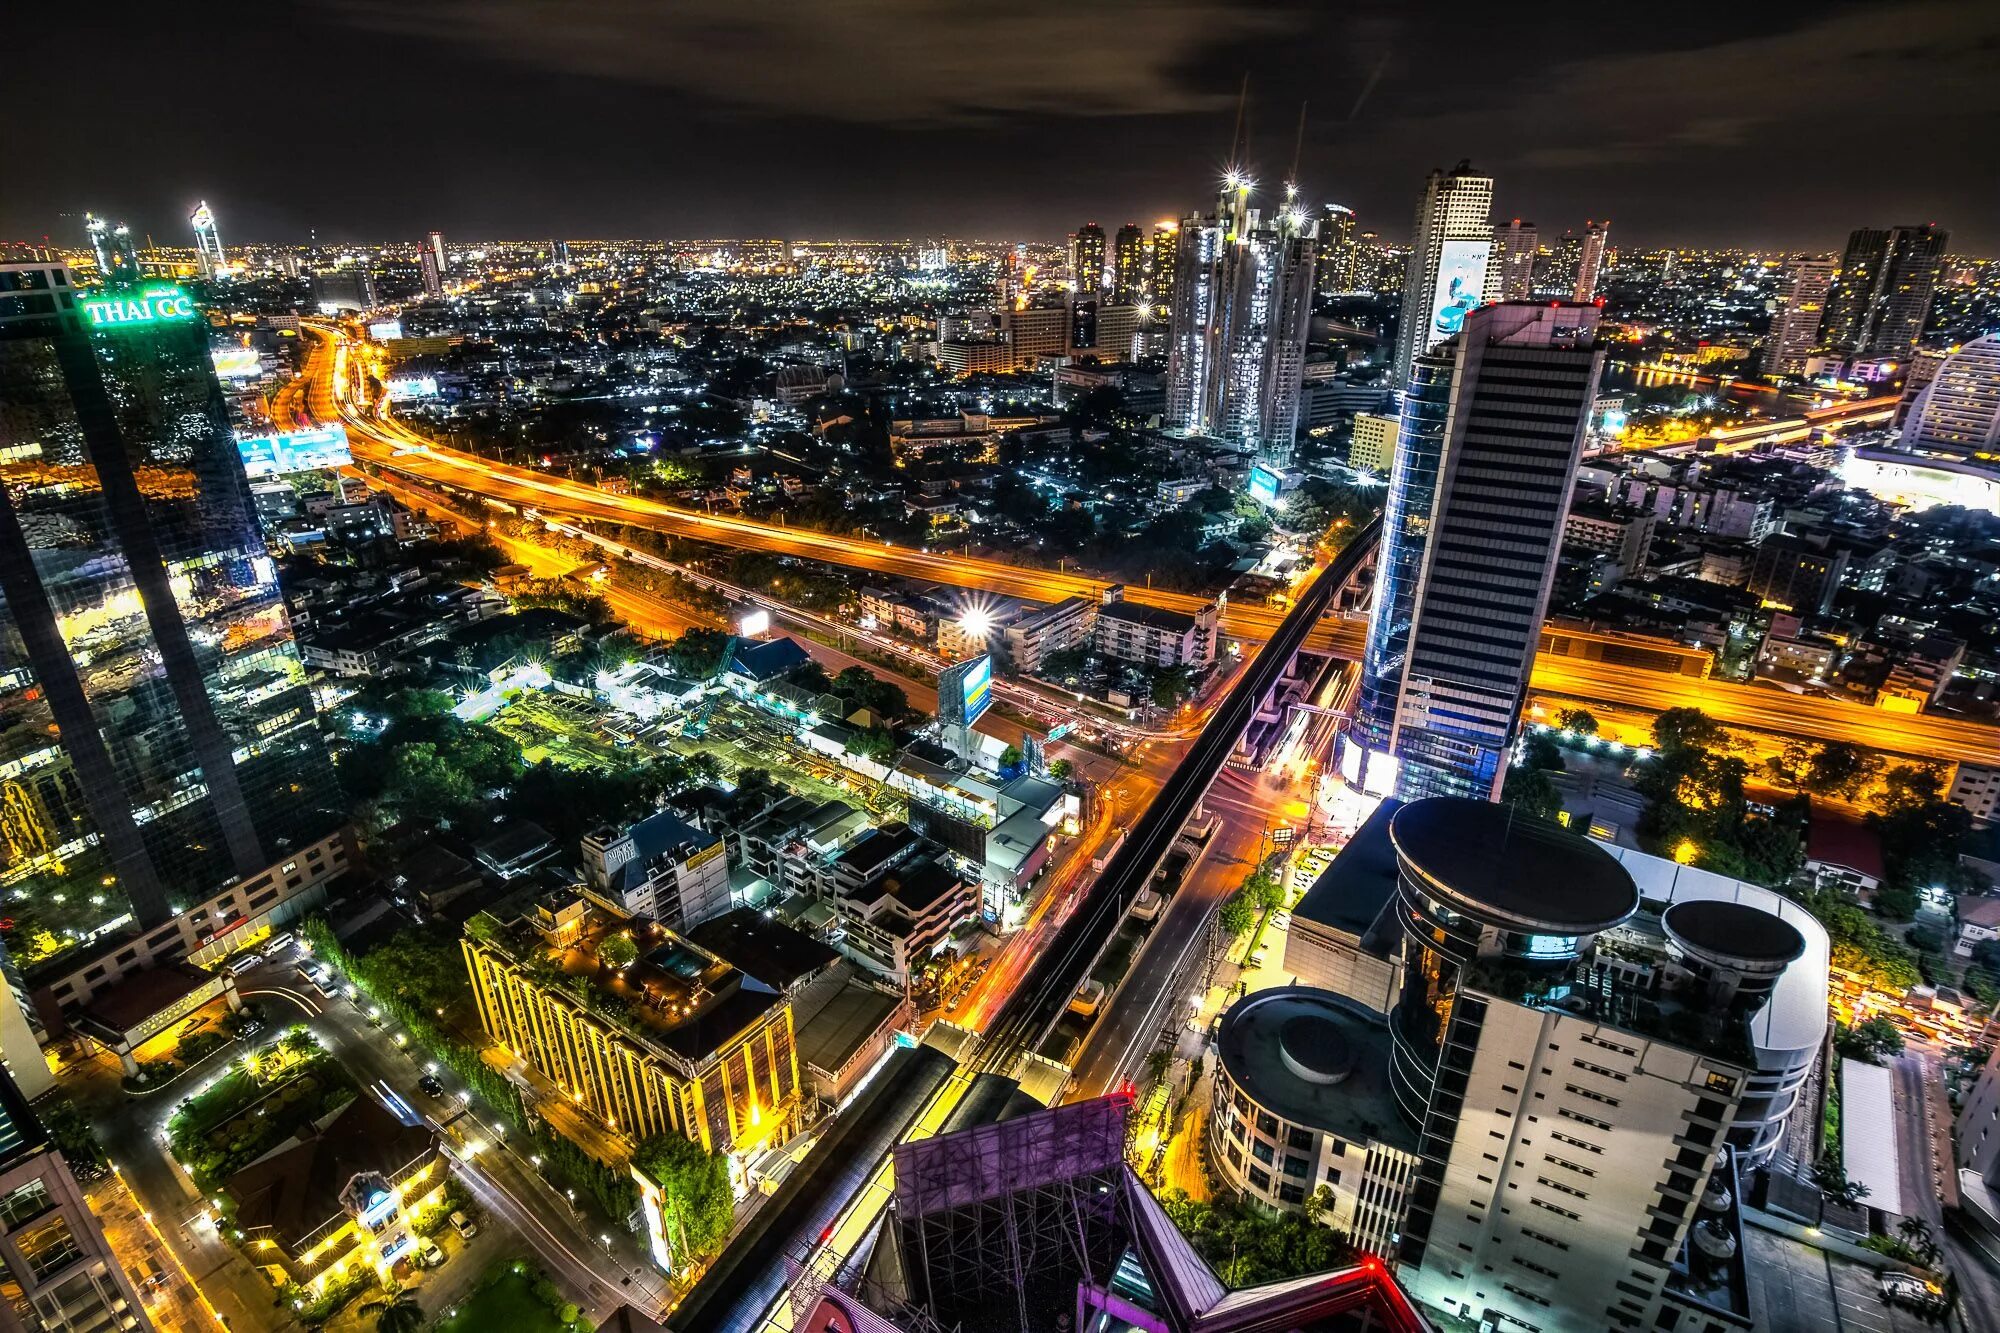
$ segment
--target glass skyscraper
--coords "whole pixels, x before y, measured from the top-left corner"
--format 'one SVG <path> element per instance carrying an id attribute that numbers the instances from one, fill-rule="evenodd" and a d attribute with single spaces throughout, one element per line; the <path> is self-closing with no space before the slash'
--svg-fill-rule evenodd
<path id="1" fill-rule="evenodd" d="M 256 529 L 222 391 L 211 366 L 208 323 L 179 287 L 129 279 L 81 292 L 63 263 L 0 264 L 0 772 L 0 882 L 7 914 L 36 922 L 38 944 L 14 953 L 28 964 L 129 914 L 141 926 L 153 926 L 339 824 L 338 799 L 270 558 Z"/>
<path id="2" fill-rule="evenodd" d="M 1595 305 L 1504 303 L 1471 310 L 1460 334 L 1415 358 L 1406 391 L 1383 528 L 1383 546 L 1354 725 L 1339 765 L 1346 782 L 1362 791 L 1410 800 L 1435 795 L 1496 796 L 1537 649 L 1573 480 L 1602 365 Z"/>

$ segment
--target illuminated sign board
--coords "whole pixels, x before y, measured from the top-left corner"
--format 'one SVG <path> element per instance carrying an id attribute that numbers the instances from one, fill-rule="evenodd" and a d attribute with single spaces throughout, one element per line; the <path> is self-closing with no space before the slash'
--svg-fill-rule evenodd
<path id="1" fill-rule="evenodd" d="M 377 341 L 397 340 L 405 337 L 400 320 L 388 320 L 369 324 L 368 333 L 370 338 Z"/>
<path id="2" fill-rule="evenodd" d="M 1278 502 L 1281 483 L 1277 473 L 1261 464 L 1253 467 L 1249 475 L 1248 491 L 1251 498 L 1266 505 L 1274 505 Z"/>
<path id="3" fill-rule="evenodd" d="M 406 401 L 435 396 L 440 392 L 436 376 L 424 375 L 400 377 L 389 380 L 385 386 L 387 397 L 392 401 Z"/>
<path id="4" fill-rule="evenodd" d="M 755 609 L 744 614 L 738 624 L 738 633 L 744 637 L 755 637 L 769 632 L 771 625 L 771 618 L 769 612 L 763 609 Z"/>
<path id="5" fill-rule="evenodd" d="M 92 328 L 148 325 L 192 321 L 198 316 L 193 302 L 183 289 L 175 285 L 156 285 L 133 291 L 123 291 L 85 298 L 79 303 Z"/>
<path id="6" fill-rule="evenodd" d="M 242 379 L 258 377 L 262 372 L 259 354 L 254 348 L 239 346 L 229 346 L 213 351 L 212 356 L 217 376 L 223 379 Z"/>
<path id="7" fill-rule="evenodd" d="M 970 726 L 979 718 L 991 703 L 991 686 L 992 682 L 990 657 L 983 655 L 968 665 L 972 668 L 965 673 L 963 680 L 964 724 Z"/>
<path id="8" fill-rule="evenodd" d="M 258 436 L 238 437 L 237 446 L 246 476 L 253 478 L 351 465 L 352 457 L 344 427 L 336 425 L 331 427 Z"/>
<path id="9" fill-rule="evenodd" d="M 1457 334 L 1462 328 L 1466 315 L 1480 304 L 1491 247 L 1491 240 L 1448 240 L 1441 244 L 1439 268 L 1430 306 L 1430 315 L 1421 349 L 1427 351 L 1441 341 Z"/>

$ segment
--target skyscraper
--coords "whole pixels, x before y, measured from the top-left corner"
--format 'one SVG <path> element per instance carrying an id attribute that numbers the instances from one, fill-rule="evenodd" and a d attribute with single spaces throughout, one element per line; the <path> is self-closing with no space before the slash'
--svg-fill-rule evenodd
<path id="1" fill-rule="evenodd" d="M 1095 221 L 1087 223 L 1070 237 L 1070 264 L 1072 281 L 1077 295 L 1086 298 L 1093 298 L 1102 291 L 1106 245 L 1104 229 Z"/>
<path id="2" fill-rule="evenodd" d="M 1831 260 L 1803 257 L 1792 260 L 1787 267 L 1786 283 L 1763 350 L 1762 370 L 1766 375 L 1797 374 L 1803 370 L 1806 358 L 1817 342 L 1835 269 Z"/>
<path id="3" fill-rule="evenodd" d="M 1517 218 L 1493 228 L 1493 246 L 1486 277 L 1485 292 L 1487 301 L 1524 301 L 1532 298 L 1534 271 L 1538 255 L 1539 239 L 1536 225 Z"/>
<path id="4" fill-rule="evenodd" d="M 123 223 L 114 224 L 94 214 L 85 213 L 86 232 L 93 250 L 100 282 L 137 281 L 141 274 L 135 243 L 128 226 Z"/>
<path id="5" fill-rule="evenodd" d="M 1589 220 L 1577 248 L 1577 257 L 1570 297 L 1579 303 L 1595 300 L 1610 224 L 1608 220 L 1601 222 Z"/>
<path id="6" fill-rule="evenodd" d="M 1852 232 L 1828 301 L 1821 336 L 1831 347 L 1849 357 L 1863 358 L 1908 356 L 1922 334 L 1949 235 L 1929 222 L 1920 226 L 1860 229 Z"/>
<path id="7" fill-rule="evenodd" d="M 1459 334 L 1416 359 L 1404 398 L 1355 724 L 1340 766 L 1349 783 L 1380 795 L 1495 795 L 1539 639 L 1574 476 L 1604 357 L 1596 342 L 1599 313 L 1595 305 L 1507 303 L 1470 311 Z"/>
<path id="8" fill-rule="evenodd" d="M 440 231 L 433 230 L 427 233 L 425 248 L 430 254 L 440 275 L 448 270 L 448 258 L 444 239 Z"/>
<path id="9" fill-rule="evenodd" d="M 1416 357 L 1459 330 L 1467 313 L 1483 300 L 1486 270 L 1492 245 L 1491 210 L 1493 179 L 1474 171 L 1469 162 L 1463 161 L 1449 171 L 1434 169 L 1428 178 L 1414 218 L 1412 247 L 1407 264 L 1397 338 L 1393 383 L 1399 390 L 1408 382 Z"/>
<path id="10" fill-rule="evenodd" d="M 0 714 L 10 721 L 0 739 L 6 818 L 0 821 L 0 880 L 34 909 L 95 929 L 129 911 L 140 927 L 156 926 L 236 879 L 264 873 L 340 824 L 336 796 L 272 563 L 252 520 L 248 488 L 210 357 L 207 325 L 185 292 L 169 284 L 124 282 L 83 293 L 62 263 L 0 265 L 0 404 Z"/>
<path id="11" fill-rule="evenodd" d="M 1354 292 L 1360 289 L 1355 237 L 1356 223 L 1354 211 L 1345 205 L 1330 203 L 1324 205 L 1320 223 L 1315 292 L 1322 297 Z"/>
<path id="12" fill-rule="evenodd" d="M 1145 239 L 1143 230 L 1135 223 L 1127 222 L 1116 234 L 1113 247 L 1113 298 L 1116 303 L 1129 304 L 1138 300 L 1144 283 Z"/>
<path id="13" fill-rule="evenodd" d="M 1175 429 L 1240 442 L 1270 463 L 1289 464 L 1295 434 L 1311 300 L 1317 226 L 1291 198 L 1270 220 L 1248 206 L 1252 183 L 1234 172 L 1226 179 L 1213 215 L 1189 217 L 1182 225 L 1176 263 L 1180 275 L 1172 311 L 1167 390 L 1167 423 Z"/>
<path id="14" fill-rule="evenodd" d="M 190 216 L 190 223 L 194 233 L 200 272 L 203 277 L 212 279 L 226 261 L 214 214 L 205 201 L 201 201 Z"/>
<path id="15" fill-rule="evenodd" d="M 1157 316 L 1168 318 L 1174 305 L 1179 238 L 1179 222 L 1165 219 L 1155 225 L 1148 250 L 1147 293 Z"/>
<path id="16" fill-rule="evenodd" d="M 443 271 L 436 256 L 436 249 L 427 244 L 419 253 L 423 289 L 426 295 L 433 298 L 441 297 L 443 293 Z"/>
<path id="17" fill-rule="evenodd" d="M 2000 450 L 2000 334 L 1988 334 L 1969 342 L 1950 355 L 1931 380 L 1915 396 L 1904 432 L 1904 441 L 1918 448 L 1965 454 L 1991 454 Z"/>

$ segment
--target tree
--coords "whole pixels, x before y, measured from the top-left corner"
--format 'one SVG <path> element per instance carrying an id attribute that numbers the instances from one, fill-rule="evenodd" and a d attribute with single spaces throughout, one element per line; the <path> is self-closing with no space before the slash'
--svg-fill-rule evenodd
<path id="1" fill-rule="evenodd" d="M 1258 870 L 1246 878 L 1238 891 L 1257 909 L 1263 911 L 1273 911 L 1283 906 L 1285 895 L 1283 884 L 1280 879 L 1264 870 Z"/>
<path id="2" fill-rule="evenodd" d="M 1556 822 L 1561 811 L 1561 792 L 1547 770 L 1525 765 L 1517 765 L 1509 769 L 1503 790 L 1502 801 L 1516 807 L 1521 813 L 1552 822 Z"/>
<path id="3" fill-rule="evenodd" d="M 1900 1053 L 1904 1047 L 1904 1039 L 1892 1022 L 1886 1017 L 1876 1015 L 1842 1031 L 1836 1036 L 1836 1046 L 1843 1055 L 1877 1065 L 1883 1064 L 1886 1059 Z"/>
<path id="4" fill-rule="evenodd" d="M 707 680 L 719 674 L 726 666 L 731 637 L 718 630 L 704 627 L 690 627 L 664 647 L 669 664 L 676 673 L 697 680 Z"/>
<path id="5" fill-rule="evenodd" d="M 826 693 L 831 689 L 832 681 L 822 665 L 816 660 L 809 659 L 790 670 L 786 678 L 793 684 L 816 693 Z"/>
<path id="6" fill-rule="evenodd" d="M 1232 937 L 1246 933 L 1255 922 L 1255 910 L 1240 892 L 1232 895 L 1222 903 L 1218 911 L 1218 923 L 1225 936 Z"/>
<path id="7" fill-rule="evenodd" d="M 1556 717 L 1556 724 L 1559 729 L 1587 736 L 1595 736 L 1599 730 L 1599 723 L 1591 713 L 1580 707 L 1565 707 L 1558 710 Z"/>
<path id="8" fill-rule="evenodd" d="M 1164 1080 L 1171 1065 L 1172 1051 L 1165 1049 L 1156 1049 L 1148 1054 L 1146 1067 L 1147 1083 L 1157 1084 Z"/>
<path id="9" fill-rule="evenodd" d="M 424 1326 L 425 1317 L 414 1288 L 404 1287 L 378 1309 L 375 1325 L 378 1333 L 417 1333 Z"/>
<path id="10" fill-rule="evenodd" d="M 1814 752 L 1806 779 L 1806 788 L 1817 794 L 1852 800 L 1882 769 L 1882 761 L 1879 756 L 1846 742 L 1829 742 L 1821 745 Z"/>
<path id="11" fill-rule="evenodd" d="M 999 767 L 1004 770 L 1019 766 L 1023 761 L 1024 756 L 1019 747 L 1010 743 L 1003 748 L 998 757 Z"/>
<path id="12" fill-rule="evenodd" d="M 1795 790 L 1804 790 L 1811 774 L 1813 755 L 1809 747 L 1799 741 L 1787 741 L 1778 754 L 1767 759 L 1766 766 L 1776 779 Z"/>
<path id="13" fill-rule="evenodd" d="M 1544 732 L 1530 731 L 1522 739 L 1520 756 L 1516 766 L 1534 770 L 1563 771 L 1567 768 L 1560 746 Z"/>
<path id="14" fill-rule="evenodd" d="M 1164 708 L 1175 708 L 1192 693 L 1192 674 L 1187 667 L 1172 667 L 1160 671 L 1153 679 L 1151 698 L 1155 705 Z"/>
<path id="15" fill-rule="evenodd" d="M 1655 719 L 1653 732 L 1657 748 L 1664 752 L 1726 748 L 1729 738 L 1723 726 L 1698 709 L 1676 708 L 1663 712 Z"/>
<path id="16" fill-rule="evenodd" d="M 661 1228 L 679 1267 L 713 1253 L 726 1237 L 733 1220 L 733 1202 L 727 1157 L 710 1153 L 685 1136 L 669 1133 L 644 1140 L 633 1153 L 632 1166 L 657 1184 L 661 1192 Z"/>
<path id="17" fill-rule="evenodd" d="M 1937 767 L 1926 765 L 1899 765 L 1890 769 L 1884 777 L 1876 808 L 1882 816 L 1891 817 L 1920 809 L 1940 800 L 1945 790 L 1943 773 Z"/>
<path id="18" fill-rule="evenodd" d="M 1850 1207 L 1869 1195 L 1870 1191 L 1866 1185 L 1849 1180 L 1841 1163 L 1830 1155 L 1820 1157 L 1814 1168 L 1815 1182 L 1824 1193 Z"/>
<path id="19" fill-rule="evenodd" d="M 848 753 L 879 762 L 886 762 L 894 757 L 897 748 L 894 733 L 885 727 L 873 726 L 854 730 L 845 743 L 845 748 Z"/>
<path id="20" fill-rule="evenodd" d="M 599 941 L 596 952 L 600 962 L 615 970 L 622 970 L 637 960 L 639 949 L 635 940 L 627 933 L 613 933 Z"/>
<path id="21" fill-rule="evenodd" d="M 1057 759 L 1050 762 L 1047 769 L 1049 776 L 1058 781 L 1066 781 L 1074 774 L 1074 764 L 1068 759 Z"/>

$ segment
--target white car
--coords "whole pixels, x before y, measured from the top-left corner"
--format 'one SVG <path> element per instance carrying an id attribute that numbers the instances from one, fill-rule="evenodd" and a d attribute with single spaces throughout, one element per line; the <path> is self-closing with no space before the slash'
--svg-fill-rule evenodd
<path id="1" fill-rule="evenodd" d="M 1292 921 L 1291 914 L 1287 911 L 1276 911 L 1272 916 L 1270 923 L 1272 927 L 1280 931 L 1288 931 Z"/>

